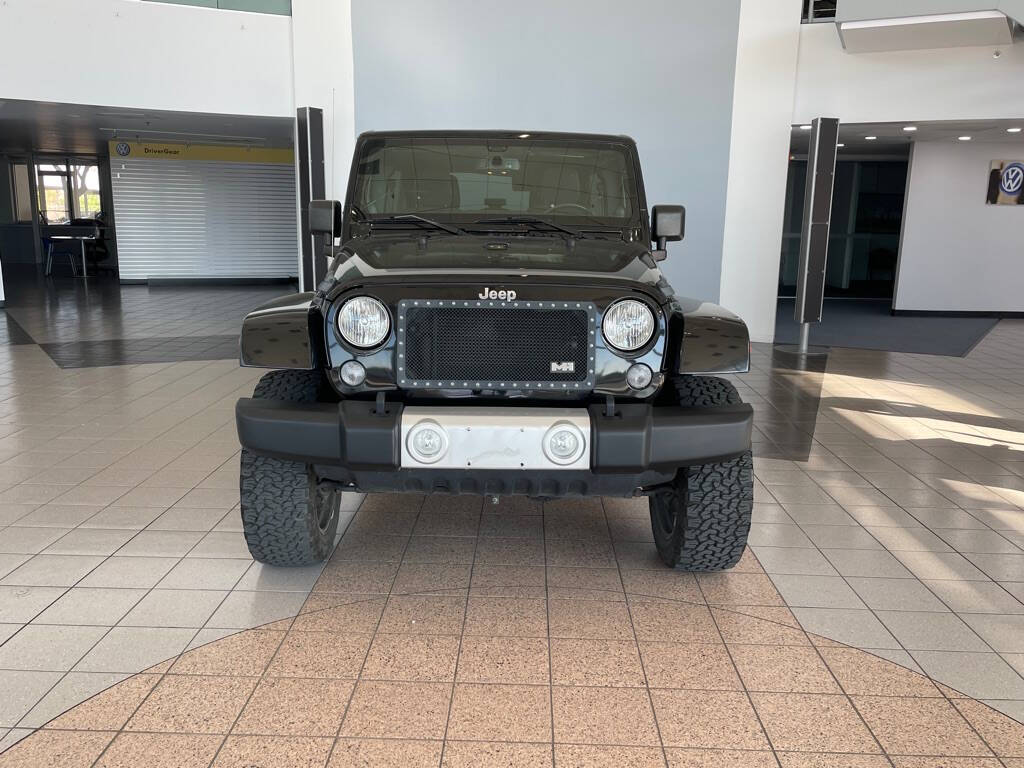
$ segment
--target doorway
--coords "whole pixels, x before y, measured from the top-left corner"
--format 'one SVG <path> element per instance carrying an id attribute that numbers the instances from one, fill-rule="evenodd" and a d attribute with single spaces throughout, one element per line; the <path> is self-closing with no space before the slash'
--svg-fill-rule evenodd
<path id="1" fill-rule="evenodd" d="M 894 294 L 908 165 L 906 158 L 841 160 L 837 161 L 825 282 L 825 297 L 891 300 Z M 790 162 L 787 186 L 784 229 L 778 292 L 780 298 L 795 297 L 807 159 L 794 159 Z"/>

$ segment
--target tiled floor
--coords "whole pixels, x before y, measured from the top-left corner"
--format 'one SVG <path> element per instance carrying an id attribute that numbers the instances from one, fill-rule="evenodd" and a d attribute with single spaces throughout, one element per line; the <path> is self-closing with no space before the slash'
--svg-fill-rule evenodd
<path id="1" fill-rule="evenodd" d="M 758 346 L 754 372 L 735 380 L 757 411 L 755 523 L 749 555 L 735 572 L 698 577 L 663 570 L 655 560 L 643 501 L 533 502 L 375 496 L 365 499 L 326 570 L 272 571 L 248 561 L 239 530 L 233 403 L 259 376 L 229 360 L 60 369 L 41 348 L 28 342 L 0 347 L 0 708 L 0 746 L 10 745 L 77 703 L 122 681 L 2 755 L 0 765 L 203 765 L 325 765 L 419 765 L 489 765 L 607 765 L 783 765 L 1008 766 L 1024 768 L 1024 732 L 974 698 L 1024 720 L 1024 321 L 1004 321 L 965 359 L 839 350 L 811 371 Z M 875 757 L 811 758 L 813 752 L 856 753 Z"/>
<path id="2" fill-rule="evenodd" d="M 1024 721 L 1024 376 L 1024 321 L 1004 321 L 966 359 L 834 350 L 825 375 L 787 371 L 785 358 L 762 351 L 764 369 L 736 380 L 747 400 L 756 404 L 759 432 L 755 518 L 750 545 L 805 629 L 873 652 L 925 673 Z M 816 414 L 805 408 L 808 399 L 820 401 Z M 804 433 L 813 427 L 813 443 Z"/>
<path id="3" fill-rule="evenodd" d="M 475 498 L 452 499 L 378 495 L 365 499 L 298 615 L 194 647 L 106 690 L 51 721 L 0 757 L 0 766 L 204 767 L 501 766 L 777 767 L 1022 768 L 1024 725 L 904 667 L 804 630 L 751 553 L 731 573 L 695 575 L 665 571 L 643 541 L 649 515 L 642 501 L 511 502 L 494 507 Z M 98 678 L 89 693 L 112 681 Z"/>
<path id="4" fill-rule="evenodd" d="M 236 357 L 238 332 L 244 314 L 260 304 L 294 290 L 293 286 L 282 284 L 266 285 L 176 286 L 121 285 L 115 278 L 44 278 L 35 268 L 8 268 L 5 273 L 7 305 L 0 331 L 0 343 L 9 338 L 11 343 L 39 343 L 58 366 L 68 368 L 198 360 L 216 360 Z"/>

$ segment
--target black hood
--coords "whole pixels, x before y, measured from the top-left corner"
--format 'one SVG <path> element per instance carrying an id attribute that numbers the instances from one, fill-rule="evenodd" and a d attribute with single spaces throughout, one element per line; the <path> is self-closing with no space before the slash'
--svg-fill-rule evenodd
<path id="1" fill-rule="evenodd" d="M 628 284 L 653 294 L 664 300 L 671 296 L 671 290 L 644 244 L 616 239 L 581 238 L 571 241 L 562 236 L 511 236 L 496 234 L 484 237 L 471 235 L 447 236 L 431 235 L 424 237 L 388 233 L 348 241 L 328 277 L 334 285 L 381 281 L 422 282 L 478 282 L 484 278 L 495 280 L 512 277 L 538 284 L 572 283 L 624 287 Z"/>

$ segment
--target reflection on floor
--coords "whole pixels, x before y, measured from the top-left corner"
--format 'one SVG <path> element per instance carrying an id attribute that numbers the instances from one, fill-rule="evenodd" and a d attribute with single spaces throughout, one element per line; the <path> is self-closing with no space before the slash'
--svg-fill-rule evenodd
<path id="1" fill-rule="evenodd" d="M 811 343 L 820 346 L 870 349 L 897 352 L 938 355 L 964 356 L 999 322 L 995 318 L 973 317 L 895 316 L 890 315 L 891 300 L 853 299 L 827 299 L 824 305 L 822 322 L 811 326 Z M 776 342 L 782 344 L 797 344 L 800 326 L 793 319 L 794 299 L 778 299 L 776 320 Z"/>
<path id="2" fill-rule="evenodd" d="M 261 303 L 295 290 L 291 285 L 241 285 L 171 286 L 121 285 L 115 278 L 45 278 L 34 269 L 20 268 L 5 271 L 7 336 L 15 343 L 34 340 L 62 368 L 236 358 L 238 334 L 243 316 Z"/>
<path id="3" fill-rule="evenodd" d="M 528 764 L 693 766 L 734 765 L 1022 767 L 1022 728 L 987 705 L 1024 722 L 1024 321 L 1003 320 L 965 359 L 838 349 L 812 371 L 757 345 L 752 373 L 735 380 L 756 411 L 756 502 L 750 554 L 733 573 L 697 577 L 663 570 L 655 560 L 643 501 L 532 502 L 376 496 L 364 500 L 327 569 L 265 570 L 248 560 L 238 526 L 237 447 L 231 417 L 234 398 L 250 391 L 259 372 L 238 369 L 235 360 L 60 369 L 34 344 L 0 346 L 0 748 L 20 742 L 0 758 L 0 765 L 209 765 L 325 766 L 416 764 L 449 765 Z M 38 731 L 55 716 L 119 681 L 119 685 Z"/>

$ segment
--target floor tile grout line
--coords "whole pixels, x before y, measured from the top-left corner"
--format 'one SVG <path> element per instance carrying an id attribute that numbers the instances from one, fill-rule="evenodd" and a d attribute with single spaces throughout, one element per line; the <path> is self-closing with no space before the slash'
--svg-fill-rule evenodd
<path id="1" fill-rule="evenodd" d="M 707 597 L 698 577 L 694 574 L 693 578 L 698 591 L 703 599 L 712 623 L 729 659 L 731 667 L 741 687 L 746 701 L 752 711 L 777 766 L 781 766 L 781 761 L 772 739 L 756 706 L 736 663 L 732 652 L 726 642 L 715 612 L 707 602 Z"/>
<path id="2" fill-rule="evenodd" d="M 156 689 L 168 675 L 182 655 L 187 652 L 189 646 L 204 628 L 198 628 L 193 632 L 192 639 L 186 643 L 182 650 L 172 657 L 150 666 L 149 668 L 166 664 L 166 668 L 160 673 L 158 678 L 154 684 L 144 696 L 125 721 L 120 727 L 115 735 L 94 762 L 92 766 L 96 766 L 120 734 L 123 733 L 125 728 L 151 696 Z M 223 604 L 232 590 L 229 590 L 222 599 L 218 605 L 218 607 Z M 184 556 L 178 559 L 179 564 L 184 558 Z M 145 669 L 135 674 L 141 674 L 145 672 Z M 154 589 L 150 588 L 147 595 Z M 243 577 L 240 575 L 239 580 Z"/>
<path id="3" fill-rule="evenodd" d="M 837 570 L 838 576 L 848 588 L 854 593 L 866 608 L 857 610 L 866 610 L 880 623 L 899 645 L 902 650 L 910 655 L 918 665 L 922 672 L 925 671 L 911 650 L 906 648 L 903 642 L 877 614 L 877 610 L 868 605 L 853 586 L 849 582 L 847 577 Z M 915 579 L 920 584 L 941 603 L 946 606 L 947 610 L 951 615 L 956 616 L 963 625 L 977 640 L 985 645 L 990 650 L 983 652 L 994 654 L 1001 658 L 998 652 L 966 622 L 961 618 L 958 612 L 952 610 L 946 602 L 926 584 L 920 578 L 915 575 Z M 878 542 L 882 548 L 882 551 L 891 552 L 883 543 L 875 537 L 873 533 L 865 528 L 868 534 Z M 821 556 L 828 560 L 823 551 L 811 539 L 811 543 Z M 1024 677 L 1011 668 L 1011 671 L 1015 672 L 1024 685 Z M 807 535 L 801 525 L 798 522 L 797 525 L 806 537 Z M 931 677 L 926 671 L 926 676 Z M 903 612 L 914 612 L 912 611 L 900 611 Z M 770 573 L 769 578 L 773 577 Z M 945 613 L 941 613 L 940 615 L 945 615 Z"/>
<path id="4" fill-rule="evenodd" d="M 213 765 L 233 731 L 245 710 L 262 683 L 267 677 L 267 673 L 290 634 L 292 625 L 290 624 L 288 629 L 281 633 L 273 652 L 265 664 L 252 689 L 234 717 L 210 761 L 208 765 Z M 166 678 L 167 674 L 171 673 L 177 661 L 175 661 L 168 669 L 161 681 Z M 178 657 L 179 661 L 187 651 L 183 651 Z M 241 677 L 233 675 L 231 677 Z"/>
<path id="5" fill-rule="evenodd" d="M 553 655 L 553 639 L 551 635 L 551 621 L 550 582 L 548 560 L 548 549 L 547 520 L 543 512 L 543 503 L 540 518 L 541 550 L 543 554 L 544 594 L 545 620 L 548 668 L 548 690 L 549 720 L 551 736 L 550 752 L 552 765 L 555 765 L 556 757 L 556 733 L 554 695 L 554 685 L 555 681 Z"/>
<path id="6" fill-rule="evenodd" d="M 452 712 L 454 708 L 456 691 L 458 684 L 459 663 L 461 659 L 462 649 L 465 636 L 465 629 L 469 613 L 469 605 L 473 576 L 476 564 L 476 554 L 479 543 L 479 530 L 482 523 L 483 506 L 486 502 L 486 496 L 481 500 L 477 515 L 476 536 L 474 540 L 473 561 L 470 566 L 470 573 L 466 591 L 466 597 L 463 606 L 463 615 L 458 640 L 451 686 L 438 764 L 439 768 L 443 765 L 444 758 L 448 743 L 448 733 L 451 723 Z M 426 506 L 426 499 L 423 504 Z"/>
<path id="7" fill-rule="evenodd" d="M 1016 759 L 1012 757 L 1002 758 L 992 755 L 961 754 L 941 755 L 906 751 L 891 754 L 892 757 L 917 757 L 943 760 L 947 759 L 986 760 Z M 887 758 L 890 754 L 841 751 L 822 751 L 818 749 L 789 749 L 779 751 L 783 754 L 813 756 L 823 754 L 829 756 L 863 756 Z M 689 746 L 685 747 L 673 747 L 669 749 L 690 750 L 709 753 L 732 753 L 767 754 L 769 750 L 760 749 Z M 609 741 L 596 742 L 566 741 L 557 744 L 569 746 L 656 749 L 655 747 Z M 138 730 L 124 733 L 159 736 L 177 735 L 207 737 L 232 735 L 207 732 Z M 548 741 L 512 740 L 497 741 L 484 739 L 458 739 L 458 743 L 527 745 L 548 746 Z M 359 741 L 382 742 L 425 742 L 441 743 L 439 739 L 425 739 L 417 737 L 361 736 Z M 330 737 L 307 737 L 267 732 L 243 735 L 249 737 L 289 740 L 309 738 L 327 741 Z M 112 731 L 88 731 L 68 729 L 63 733 L 116 733 Z"/>
<path id="8" fill-rule="evenodd" d="M 117 736 L 124 732 L 124 729 L 127 725 L 151 696 L 153 692 L 168 675 L 173 675 L 171 671 L 174 667 L 178 660 L 186 653 L 190 650 L 188 646 L 192 643 L 199 634 L 203 628 L 199 628 L 193 635 L 192 641 L 186 644 L 185 648 L 175 656 L 169 659 L 159 662 L 155 666 L 159 666 L 163 664 L 167 665 L 165 669 L 160 673 L 158 679 L 142 699 L 118 730 L 114 738 L 107 745 L 104 749 L 102 753 L 97 757 L 93 764 L 94 766 L 98 764 L 100 760 L 109 748 L 113 743 Z M 287 631 L 283 633 L 279 643 L 275 651 L 270 660 L 267 664 L 267 670 L 272 661 L 280 647 L 280 646 L 285 640 L 288 633 Z M 224 738 L 218 748 L 217 753 L 219 753 L 220 749 L 223 745 L 227 738 L 229 734 L 225 734 Z M 237 630 L 231 634 L 238 634 L 242 632 L 249 631 L 249 629 L 257 629 L 255 628 L 245 629 Z M 226 594 L 219 605 L 223 605 L 223 601 L 227 598 Z M 244 576 L 244 572 L 238 578 L 239 582 Z M 135 674 L 142 674 L 146 672 L 146 670 L 142 670 L 142 671 Z M 232 593 L 233 589 L 228 591 L 228 595 Z M 183 557 L 179 559 L 179 562 L 185 558 Z M 239 710 L 239 716 L 240 716 L 242 710 Z M 198 646 L 195 650 L 203 646 Z M 215 754 L 213 759 L 217 758 Z M 250 699 L 252 694 L 250 692 Z M 276 623 L 274 622 L 268 622 L 271 623 Z M 257 686 L 259 684 L 257 681 Z M 216 608 L 214 612 L 216 612 Z M 255 692 L 255 685 L 254 690 Z M 237 586 L 237 580 L 236 583 Z M 244 711 L 244 705 L 243 708 Z"/>
<path id="9" fill-rule="evenodd" d="M 70 674 L 79 663 L 109 635 L 114 626 L 106 627 L 107 631 L 102 634 L 76 661 L 68 670 L 64 671 L 60 678 L 48 689 L 43 694 L 27 712 L 22 716 L 22 720 L 30 714 L 32 710 Z M 36 618 L 52 606 L 67 594 L 79 583 L 103 564 L 108 558 L 104 558 L 86 573 L 81 576 L 75 583 L 68 587 L 62 588 L 65 590 L 32 619 Z M 26 623 L 16 632 L 2 643 L 0 643 L 0 648 L 4 647 L 9 641 L 19 634 L 27 627 L 32 625 L 33 620 Z M 131 609 L 125 612 L 126 616 Z"/>
<path id="10" fill-rule="evenodd" d="M 326 763 L 330 763 L 339 742 L 344 725 L 361 680 L 362 671 L 365 665 L 385 612 L 400 568 L 395 568 L 395 573 L 391 580 L 385 603 L 376 622 L 360 667 L 338 724 L 332 744 L 328 753 Z M 410 534 L 403 548 L 403 558 L 416 523 L 421 514 L 426 501 L 425 497 L 421 499 L 410 528 Z M 351 530 L 351 526 L 359 512 L 365 504 L 367 496 L 364 497 L 359 506 L 353 514 L 345 533 Z M 312 595 L 316 585 L 310 593 Z"/>
<path id="11" fill-rule="evenodd" d="M 644 683 L 643 687 L 647 695 L 647 701 L 651 711 L 653 721 L 661 752 L 661 757 L 665 768 L 669 768 L 669 761 L 665 743 L 661 731 L 661 727 L 654 701 L 640 643 L 633 620 L 633 612 L 626 591 L 626 585 L 622 575 L 621 563 L 615 551 L 613 541 L 612 549 L 619 581 L 626 596 L 625 605 L 634 647 L 638 658 Z M 606 525 L 607 527 L 607 511 L 602 498 L 601 503 Z M 549 625 L 549 648 L 550 646 L 550 623 Z M 552 686 L 555 679 L 552 677 Z"/>
<path id="12" fill-rule="evenodd" d="M 946 692 L 943 685 L 937 685 L 938 690 L 947 703 L 957 715 L 975 735 L 1005 768 L 1006 764 L 1002 757 L 999 753 L 985 737 L 972 721 L 956 706 L 955 701 Z M 969 700 L 976 701 L 974 698 Z"/>

